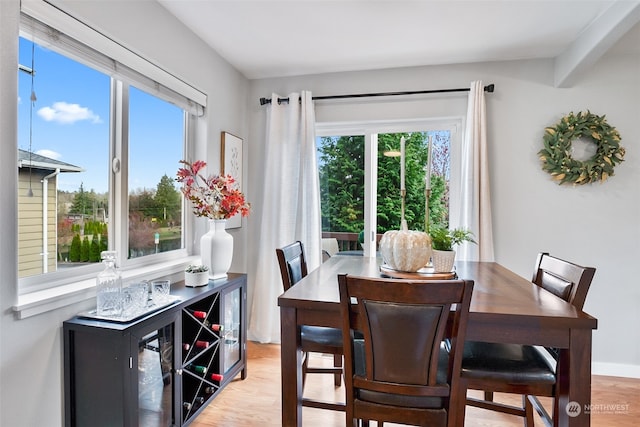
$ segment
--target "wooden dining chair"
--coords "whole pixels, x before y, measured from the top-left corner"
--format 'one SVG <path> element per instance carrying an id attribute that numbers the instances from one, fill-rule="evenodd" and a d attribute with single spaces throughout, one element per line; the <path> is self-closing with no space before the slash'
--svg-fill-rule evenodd
<path id="1" fill-rule="evenodd" d="M 492 410 L 524 417 L 524 425 L 530 427 L 534 425 L 533 412 L 534 408 L 548 426 L 552 425 L 553 420 L 557 420 L 558 402 L 554 398 L 553 416 L 549 415 L 536 396 L 555 397 L 557 383 L 556 368 L 560 353 L 557 349 L 526 345 L 476 342 L 465 343 L 462 367 L 462 381 L 466 388 L 484 391 L 484 400 L 467 397 L 467 405 Z M 594 268 L 581 266 L 552 256 L 547 253 L 540 253 L 537 258 L 532 281 L 539 286 L 574 305 L 581 310 L 583 306 L 595 272 Z M 512 393 L 522 395 L 522 406 L 518 407 L 495 402 L 493 398 L 493 392 Z"/>
<path id="2" fill-rule="evenodd" d="M 356 426 L 361 419 L 366 426 L 371 421 L 396 423 L 423 426 L 461 426 L 460 412 L 464 412 L 465 396 L 459 381 L 463 347 L 473 286 L 473 280 L 422 281 L 374 278 L 338 275 L 345 359 L 346 426 Z M 446 351 L 441 345 L 451 313 L 450 352 Z"/>
<path id="3" fill-rule="evenodd" d="M 334 386 L 340 387 L 343 372 L 342 365 L 343 354 L 342 339 L 342 331 L 338 328 L 334 328 L 303 325 L 301 329 L 301 345 L 303 353 L 303 361 L 302 370 L 303 386 L 306 379 L 306 374 L 332 374 L 334 378 Z M 276 249 L 284 290 L 288 290 L 308 274 L 307 266 L 304 249 L 303 242 L 297 241 L 280 248 Z M 309 367 L 309 353 L 333 354 L 333 368 Z M 314 399 L 303 398 L 303 406 L 334 410 L 344 411 L 345 406 L 341 403 L 327 402 Z"/>

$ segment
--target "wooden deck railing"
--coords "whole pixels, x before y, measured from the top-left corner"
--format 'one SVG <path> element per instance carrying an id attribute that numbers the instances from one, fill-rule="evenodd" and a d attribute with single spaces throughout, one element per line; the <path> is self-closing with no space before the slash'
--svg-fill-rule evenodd
<path id="1" fill-rule="evenodd" d="M 362 249 L 358 240 L 358 233 L 340 232 L 323 232 L 322 235 L 323 238 L 335 238 L 338 242 L 338 246 L 340 251 L 362 250 Z M 383 234 L 376 234 L 376 241 L 378 244 Z"/>

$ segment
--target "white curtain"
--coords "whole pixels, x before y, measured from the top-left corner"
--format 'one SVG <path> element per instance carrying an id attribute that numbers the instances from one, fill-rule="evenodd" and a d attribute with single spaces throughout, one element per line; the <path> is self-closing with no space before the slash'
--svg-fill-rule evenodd
<path id="1" fill-rule="evenodd" d="M 489 164 L 487 152 L 486 121 L 485 93 L 482 81 L 473 81 L 471 85 L 469 95 L 465 130 L 462 143 L 462 157 L 460 183 L 461 195 L 459 211 L 451 213 L 451 227 L 464 227 L 471 230 L 474 234 L 478 245 L 466 243 L 457 248 L 457 258 L 461 260 L 480 261 L 494 261 L 494 256 L 491 211 L 489 173 Z"/>
<path id="2" fill-rule="evenodd" d="M 261 194 L 263 198 L 259 221 L 260 234 L 255 240 L 258 244 L 255 270 L 250 273 L 250 281 L 253 285 L 253 296 L 250 310 L 248 338 L 263 343 L 280 342 L 280 319 L 277 299 L 283 290 L 275 249 L 298 240 L 303 242 L 309 270 L 317 268 L 321 261 L 321 229 L 319 183 L 316 157 L 315 134 L 315 115 L 311 92 L 289 93 L 289 102 L 277 103 L 278 95 L 274 94 L 267 112 L 265 159 L 265 172 Z"/>

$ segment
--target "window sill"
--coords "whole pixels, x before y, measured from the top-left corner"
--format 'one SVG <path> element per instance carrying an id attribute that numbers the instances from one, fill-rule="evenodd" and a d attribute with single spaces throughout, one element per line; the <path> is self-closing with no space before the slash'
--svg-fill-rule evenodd
<path id="1" fill-rule="evenodd" d="M 56 287 L 24 294 L 18 296 L 17 304 L 12 307 L 17 319 L 23 319 L 67 306 L 85 301 L 95 297 L 96 293 L 95 286 L 95 278 L 91 278 Z M 149 280 L 161 277 L 167 277 L 173 281 L 183 280 L 183 272 L 185 267 L 196 259 L 196 257 L 185 257 L 167 262 L 157 263 L 151 265 L 128 270 L 122 272 L 123 283 L 139 280 Z"/>

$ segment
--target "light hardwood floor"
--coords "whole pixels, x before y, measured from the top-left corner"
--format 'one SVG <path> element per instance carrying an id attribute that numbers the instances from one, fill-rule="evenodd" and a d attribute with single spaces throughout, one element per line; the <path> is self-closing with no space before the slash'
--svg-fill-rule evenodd
<path id="1" fill-rule="evenodd" d="M 252 426 L 269 427 L 281 426 L 280 395 L 280 345 L 260 344 L 248 342 L 248 378 L 244 381 L 237 379 L 228 385 L 221 393 L 200 415 L 190 426 L 196 427 L 248 427 Z M 629 379 L 614 377 L 594 376 L 592 380 L 592 406 L 596 404 L 592 411 L 592 427 L 634 427 L 640 425 L 640 379 Z M 465 427 L 500 427 L 523 426 L 521 418 L 473 408 L 467 408 Z M 344 400 L 344 388 L 334 388 L 332 376 L 309 374 L 305 388 L 305 396 L 321 397 L 327 400 L 331 399 Z M 303 426 L 308 427 L 336 427 L 345 425 L 343 413 L 307 408 L 303 408 Z M 496 395 L 496 399 L 505 402 L 518 403 L 521 398 L 507 395 Z M 331 357 L 312 356 L 312 362 L 316 364 L 331 364 Z M 548 399 L 541 399 L 546 407 L 550 408 Z M 544 425 L 536 417 L 536 425 Z M 389 427 L 393 424 L 384 424 Z"/>

